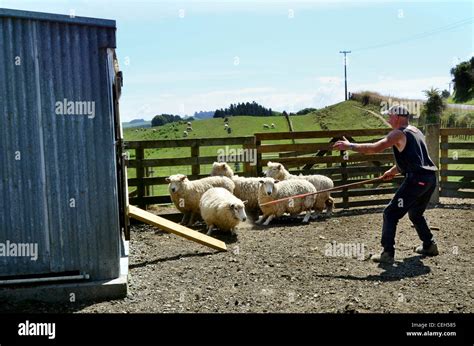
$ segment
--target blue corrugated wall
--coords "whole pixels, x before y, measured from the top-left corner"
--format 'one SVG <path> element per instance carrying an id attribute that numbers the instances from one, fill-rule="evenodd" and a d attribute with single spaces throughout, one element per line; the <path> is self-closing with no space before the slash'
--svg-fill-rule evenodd
<path id="1" fill-rule="evenodd" d="M 37 243 L 39 256 L 37 261 L 19 257 L 0 257 L 0 276 L 72 271 L 78 270 L 89 273 L 93 279 L 104 279 L 117 277 L 119 273 L 120 239 L 113 110 L 107 53 L 107 48 L 115 48 L 115 29 L 108 20 L 105 26 L 77 24 L 71 19 L 36 19 L 35 15 L 17 16 L 0 12 L 0 243 Z M 95 116 L 57 114 L 56 103 L 65 100 L 75 102 L 88 102 L 95 107 Z"/>

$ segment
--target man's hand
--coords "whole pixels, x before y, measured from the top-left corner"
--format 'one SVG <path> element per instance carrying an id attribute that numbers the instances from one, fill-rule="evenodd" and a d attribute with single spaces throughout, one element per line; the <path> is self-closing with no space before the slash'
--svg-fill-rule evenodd
<path id="1" fill-rule="evenodd" d="M 346 150 L 350 148 L 350 144 L 351 144 L 343 135 L 343 140 L 340 140 L 336 142 L 333 146 L 334 149 L 344 151 L 342 150 Z"/>
<path id="2" fill-rule="evenodd" d="M 388 170 L 382 175 L 381 179 L 385 181 L 387 181 L 391 180 L 398 174 L 398 170 L 392 167 L 392 168 Z"/>

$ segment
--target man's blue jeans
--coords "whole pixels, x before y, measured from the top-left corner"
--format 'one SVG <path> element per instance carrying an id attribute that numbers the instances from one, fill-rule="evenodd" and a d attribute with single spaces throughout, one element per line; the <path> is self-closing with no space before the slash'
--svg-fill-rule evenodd
<path id="1" fill-rule="evenodd" d="M 394 255 L 395 249 L 394 249 L 396 229 L 399 220 L 407 213 L 410 219 L 414 225 L 420 239 L 422 240 L 424 248 L 428 248 L 434 240 L 423 214 L 436 187 L 436 176 L 434 172 L 425 174 L 413 173 L 408 173 L 392 200 L 384 210 L 383 215 L 383 226 L 381 243 L 384 251 Z"/>

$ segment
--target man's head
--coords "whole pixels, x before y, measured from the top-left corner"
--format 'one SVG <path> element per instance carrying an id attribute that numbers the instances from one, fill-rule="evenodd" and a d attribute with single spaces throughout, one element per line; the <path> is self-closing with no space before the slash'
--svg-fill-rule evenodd
<path id="1" fill-rule="evenodd" d="M 381 113 L 384 115 L 388 116 L 388 121 L 392 128 L 396 129 L 404 126 L 408 125 L 409 117 L 410 114 L 407 108 L 403 106 L 399 105 L 400 106 L 392 106 L 387 110 Z"/>

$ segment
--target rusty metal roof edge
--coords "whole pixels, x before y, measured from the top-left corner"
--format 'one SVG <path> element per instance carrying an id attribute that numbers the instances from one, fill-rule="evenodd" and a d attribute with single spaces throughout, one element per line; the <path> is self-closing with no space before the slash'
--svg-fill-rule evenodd
<path id="1" fill-rule="evenodd" d="M 25 19 L 37 20 L 46 21 L 59 22 L 83 25 L 116 28 L 116 21 L 114 20 L 96 18 L 86 17 L 81 17 L 58 14 L 28 11 L 18 10 L 12 9 L 0 8 L 0 17 L 20 18 Z"/>

